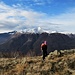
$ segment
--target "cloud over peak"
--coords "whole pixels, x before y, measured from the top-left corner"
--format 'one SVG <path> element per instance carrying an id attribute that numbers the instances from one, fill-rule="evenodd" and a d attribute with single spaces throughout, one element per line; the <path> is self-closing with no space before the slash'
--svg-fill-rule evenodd
<path id="1" fill-rule="evenodd" d="M 1 29 L 5 29 L 10 30 L 10 29 L 14 30 L 18 29 L 16 30 L 23 28 L 32 27 L 33 26 L 37 26 L 39 24 L 39 20 L 43 20 L 41 19 L 45 18 L 46 13 L 45 15 L 45 13 L 42 13 L 31 10 L 19 9 L 20 8 L 15 9 L 15 8 L 7 5 L 2 2 L 0 4 L 0 18 L 1 16 L 0 21 L 0 25 Z"/>
<path id="2" fill-rule="evenodd" d="M 27 28 L 34 28 L 32 27 L 36 28 L 40 27 L 47 30 L 56 31 L 61 31 L 59 32 L 64 31 L 70 31 L 74 32 L 75 24 L 75 8 L 72 8 L 63 13 L 59 14 L 60 15 L 55 15 L 51 16 L 51 15 L 40 11 L 36 11 L 30 8 L 27 7 L 29 6 L 22 7 L 22 5 L 20 4 L 15 4 L 11 6 L 8 5 L 1 1 L 0 4 L 0 18 L 1 16 L 0 21 L 0 32 L 6 31 L 19 30 L 17 31 L 22 30 L 23 30 Z M 50 1 L 49 2 L 53 0 L 43 0 L 45 1 L 41 0 L 32 0 L 37 3 L 41 2 L 40 3 L 46 2 Z M 24 1 L 28 1 L 30 0 L 26 0 Z M 72 30 L 71 28 L 72 25 Z M 21 1 L 23 0 L 19 0 Z"/>

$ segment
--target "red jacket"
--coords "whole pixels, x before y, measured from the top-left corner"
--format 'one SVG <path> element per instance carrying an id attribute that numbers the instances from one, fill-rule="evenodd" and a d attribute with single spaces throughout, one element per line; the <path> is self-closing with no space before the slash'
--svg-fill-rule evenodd
<path id="1" fill-rule="evenodd" d="M 47 50 L 47 44 L 43 43 L 41 45 L 41 50 Z"/>

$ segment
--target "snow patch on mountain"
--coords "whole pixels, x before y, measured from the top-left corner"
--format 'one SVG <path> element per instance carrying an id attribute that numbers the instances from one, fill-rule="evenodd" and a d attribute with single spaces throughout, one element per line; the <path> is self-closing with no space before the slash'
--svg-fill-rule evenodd
<path id="1" fill-rule="evenodd" d="M 40 33 L 47 32 L 45 33 L 50 33 L 52 32 L 46 29 L 40 28 L 42 27 L 38 27 L 36 28 L 30 28 L 22 30 L 22 32 L 29 33 Z"/>

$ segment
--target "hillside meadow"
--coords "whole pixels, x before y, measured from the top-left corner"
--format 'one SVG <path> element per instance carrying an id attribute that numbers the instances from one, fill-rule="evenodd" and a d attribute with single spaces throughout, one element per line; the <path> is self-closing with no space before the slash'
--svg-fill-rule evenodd
<path id="1" fill-rule="evenodd" d="M 45 61 L 42 60 L 42 56 L 27 57 L 26 55 L 26 57 L 12 58 L 0 58 L 0 75 L 75 75 L 75 49 L 70 49 L 72 50 L 61 50 L 59 53 L 56 49 L 54 52 L 50 52 L 49 54 L 45 59 Z"/>

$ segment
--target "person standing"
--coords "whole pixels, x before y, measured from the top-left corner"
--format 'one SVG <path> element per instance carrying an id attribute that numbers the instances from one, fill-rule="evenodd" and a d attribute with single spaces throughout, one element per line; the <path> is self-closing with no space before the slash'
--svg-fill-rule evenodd
<path id="1" fill-rule="evenodd" d="M 45 40 L 41 45 L 41 49 L 43 53 L 43 61 L 47 55 L 47 42 Z"/>

